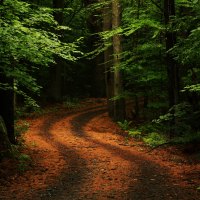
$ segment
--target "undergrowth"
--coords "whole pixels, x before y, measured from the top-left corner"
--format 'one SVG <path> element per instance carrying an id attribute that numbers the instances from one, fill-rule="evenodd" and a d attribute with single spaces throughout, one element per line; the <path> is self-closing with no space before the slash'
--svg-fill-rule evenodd
<path id="1" fill-rule="evenodd" d="M 32 160 L 30 156 L 26 154 L 20 153 L 17 157 L 18 163 L 17 167 L 18 167 L 19 172 L 23 173 L 25 171 L 29 168 L 32 162 Z"/>
<path id="2" fill-rule="evenodd" d="M 181 136 L 176 137 L 173 139 L 174 143 L 181 144 L 195 144 L 199 143 L 200 145 L 200 132 L 194 133 L 194 132 L 189 134 L 185 134 Z"/>
<path id="3" fill-rule="evenodd" d="M 129 121 L 125 120 L 123 122 L 119 122 L 121 121 L 117 122 L 121 129 L 126 131 L 129 130 L 130 126 L 132 122 L 133 121 Z"/>
<path id="4" fill-rule="evenodd" d="M 148 145 L 152 147 L 154 147 L 167 143 L 168 140 L 166 136 L 162 134 L 160 134 L 156 132 L 152 132 L 147 135 L 143 137 L 143 141 Z"/>
<path id="5" fill-rule="evenodd" d="M 63 102 L 63 106 L 66 108 L 72 110 L 70 109 L 75 109 L 83 107 L 82 106 L 80 103 L 80 99 L 76 98 L 67 97 L 65 98 L 64 98 Z"/>
<path id="6" fill-rule="evenodd" d="M 143 141 L 145 144 L 153 148 L 164 145 L 186 145 L 191 144 L 195 146 L 196 144 L 200 144 L 200 132 L 194 132 L 196 131 L 190 132 L 185 132 L 184 134 L 174 135 L 175 136 L 170 138 L 168 134 L 164 131 L 161 131 L 162 126 L 160 124 L 154 123 L 148 123 L 141 125 L 140 126 L 136 128 L 130 127 L 131 123 L 125 120 L 124 122 L 118 122 L 118 125 L 122 128 L 120 129 L 125 130 L 125 132 L 129 135 L 125 138 L 132 138 Z"/>
<path id="7" fill-rule="evenodd" d="M 22 153 L 22 149 L 24 148 L 24 134 L 28 129 L 30 125 L 27 121 L 25 121 L 15 120 L 15 135 L 16 137 L 18 142 L 17 145 L 12 145 L 12 149 L 13 149 L 12 153 L 12 157 L 17 160 L 17 168 L 20 173 L 22 173 L 28 169 L 32 162 L 32 161 L 29 155 Z"/>

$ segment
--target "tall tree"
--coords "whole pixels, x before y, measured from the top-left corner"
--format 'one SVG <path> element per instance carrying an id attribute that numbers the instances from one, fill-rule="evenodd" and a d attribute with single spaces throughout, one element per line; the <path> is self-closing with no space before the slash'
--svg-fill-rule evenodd
<path id="1" fill-rule="evenodd" d="M 7 90 L 0 88 L 0 109 L 0 116 L 4 119 L 6 128 L 7 129 L 8 137 L 11 143 L 15 144 L 16 142 L 16 140 L 14 130 L 14 93 L 13 78 L 9 77 L 9 78 L 5 76 L 1 69 L 0 74 L 0 83 L 7 84 L 9 83 L 10 86 Z"/>
<path id="2" fill-rule="evenodd" d="M 41 7 L 37 7 L 19 0 L 6 0 L 0 2 L 0 70 L 0 116 L 2 116 L 7 129 L 10 142 L 15 143 L 16 141 L 14 131 L 14 89 L 17 93 L 17 94 L 23 97 L 25 103 L 28 103 L 31 108 L 35 106 L 35 103 L 30 96 L 39 93 L 40 86 L 38 86 L 37 81 L 34 75 L 38 74 L 39 70 L 42 67 L 54 62 L 55 55 L 59 56 L 67 60 L 74 61 L 75 57 L 71 55 L 71 52 L 78 48 L 74 43 L 65 43 L 61 42 L 56 34 L 49 31 L 53 29 L 57 30 L 58 26 L 53 17 L 48 9 Z M 13 82 L 15 79 L 15 85 Z"/>
<path id="3" fill-rule="evenodd" d="M 115 34 L 113 37 L 113 56 L 114 76 L 113 85 L 114 97 L 118 97 L 118 98 L 114 100 L 114 115 L 113 117 L 115 121 L 119 121 L 123 120 L 125 116 L 124 101 L 120 96 L 121 96 L 123 91 L 122 80 L 122 75 L 120 71 L 120 59 L 122 51 L 121 37 L 119 34 Z M 121 24 L 121 9 L 120 0 L 113 0 L 112 3 L 112 29 L 115 30 L 119 28 Z"/>
<path id="4" fill-rule="evenodd" d="M 166 56 L 166 60 L 168 76 L 168 80 L 169 106 L 171 107 L 179 102 L 179 70 L 177 65 L 173 57 L 168 51 L 172 48 L 173 48 L 176 42 L 176 33 L 172 30 L 173 28 L 173 17 L 175 17 L 175 1 L 173 0 L 164 0 L 164 11 L 165 25 L 167 26 L 166 35 L 166 52 L 167 50 Z"/>
<path id="5" fill-rule="evenodd" d="M 104 41 L 104 45 L 106 49 L 104 52 L 104 57 L 105 75 L 105 81 L 106 89 L 107 101 L 109 116 L 112 117 L 114 116 L 114 102 L 110 99 L 114 96 L 113 85 L 113 78 L 112 67 L 113 61 L 112 63 L 112 58 L 113 52 L 112 45 L 109 44 L 113 42 L 112 41 L 111 42 L 109 38 L 108 40 Z M 111 6 L 110 2 L 105 2 L 105 4 L 103 8 L 103 30 L 104 32 L 113 30 L 112 29 L 112 17 Z"/>
<path id="6" fill-rule="evenodd" d="M 104 73 L 104 69 L 102 66 L 103 54 L 99 54 L 94 57 L 95 58 L 90 59 L 89 64 L 93 68 L 90 70 L 90 74 L 91 72 L 93 79 L 92 77 L 93 86 L 92 95 L 96 97 L 105 97 L 105 90 Z M 88 14 L 87 23 L 87 27 L 90 33 L 88 38 L 87 41 L 87 49 L 91 51 L 93 51 L 96 47 L 97 43 L 101 42 L 101 39 L 97 33 L 100 33 L 98 32 L 102 31 L 102 24 L 100 20 L 99 21 L 99 16 L 101 16 L 102 10 L 100 9 L 90 9 L 90 11 Z M 84 0 L 84 6 L 86 9 L 95 4 L 99 1 L 97 0 Z"/>
<path id="7" fill-rule="evenodd" d="M 9 139 L 11 143 L 15 144 L 16 142 L 16 140 L 14 130 L 14 79 L 11 77 L 6 77 L 6 76 L 3 69 L 0 69 L 0 83 L 7 84 L 11 85 L 9 90 L 7 90 L 0 88 L 0 97 L 1 101 L 0 110 L 0 118 L 2 115 L 2 117 L 5 122 L 5 126 L 7 130 L 8 138 Z M 2 0 L 0 1 L 0 5 L 2 5 L 4 1 Z M 14 67 L 14 65 L 10 67 Z"/>
<path id="8" fill-rule="evenodd" d="M 57 62 L 55 64 L 51 66 L 50 75 L 50 86 L 49 95 L 52 100 L 57 101 L 61 100 L 62 94 L 62 72 L 63 66 L 64 64 L 62 59 L 57 57 L 56 57 L 55 61 Z M 63 10 L 64 8 L 64 0 L 53 0 L 54 15 L 54 19 L 58 22 L 59 25 L 62 25 L 63 24 L 64 16 Z"/>

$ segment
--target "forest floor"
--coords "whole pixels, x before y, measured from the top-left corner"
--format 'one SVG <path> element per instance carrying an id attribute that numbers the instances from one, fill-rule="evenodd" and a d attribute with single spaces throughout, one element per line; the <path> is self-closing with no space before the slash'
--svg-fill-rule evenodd
<path id="1" fill-rule="evenodd" d="M 19 167 L 23 168 L 23 161 L 20 165 L 14 164 L 9 160 L 4 160 L 0 164 L 0 200 L 11 200 L 15 199 L 22 200 L 82 200 L 86 199 L 97 200 L 111 199 L 122 200 L 200 200 L 200 191 L 197 189 L 200 185 L 200 161 L 198 156 L 194 155 L 186 155 L 177 147 L 158 148 L 152 151 L 141 142 L 131 139 L 127 141 L 123 133 L 116 124 L 112 122 L 107 113 L 104 100 L 91 100 L 84 103 L 84 106 L 71 110 L 60 107 L 36 117 L 30 117 L 26 119 L 30 125 L 29 129 L 24 135 L 25 145 L 23 149 L 24 154 L 30 155 L 31 159 L 27 169 L 23 173 L 19 171 Z"/>

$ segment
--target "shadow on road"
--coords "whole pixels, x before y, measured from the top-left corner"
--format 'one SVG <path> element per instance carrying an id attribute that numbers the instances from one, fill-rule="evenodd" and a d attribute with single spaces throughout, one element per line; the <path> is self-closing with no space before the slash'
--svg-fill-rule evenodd
<path id="1" fill-rule="evenodd" d="M 94 118 L 106 111 L 104 109 L 95 111 L 94 110 L 83 113 L 73 118 L 71 122 L 72 126 L 73 134 L 79 137 L 85 138 L 85 140 L 91 142 L 96 145 L 100 146 L 104 149 L 112 153 L 112 155 L 119 157 L 123 160 L 130 162 L 132 166 L 139 165 L 139 171 L 135 171 L 133 166 L 133 169 L 129 176 L 131 180 L 131 184 L 129 186 L 129 190 L 122 194 L 118 193 L 118 197 L 114 197 L 118 199 L 137 200 L 164 200 L 175 199 L 179 200 L 190 199 L 196 200 L 200 198 L 198 193 L 194 194 L 194 190 L 189 189 L 178 186 L 179 181 L 170 176 L 169 171 L 166 167 L 162 167 L 151 159 L 150 156 L 145 156 L 144 154 L 140 153 L 137 154 L 136 151 L 127 150 L 126 147 L 122 147 L 117 144 L 113 146 L 107 142 L 103 142 L 104 138 L 100 141 L 88 136 L 88 133 L 84 129 L 89 122 Z M 123 166 L 123 163 L 120 164 Z"/>
<path id="2" fill-rule="evenodd" d="M 167 200 L 171 199 L 176 200 L 187 200 L 185 199 L 195 200 L 199 199 L 199 195 L 190 189 L 181 187 L 178 184 L 179 181 L 172 178 L 169 173 L 169 169 L 158 164 L 146 154 L 132 149 L 136 147 L 119 146 L 117 142 L 113 145 L 107 140 L 104 137 L 96 139 L 94 138 L 95 134 L 99 134 L 98 132 L 90 134 L 84 130 L 86 126 L 91 123 L 92 119 L 106 112 L 104 107 L 99 106 L 79 111 L 73 112 L 66 114 L 65 113 L 52 115 L 46 118 L 43 124 L 38 128 L 40 131 L 40 137 L 56 149 L 61 157 L 65 160 L 67 167 L 62 170 L 53 184 L 48 186 L 45 191 L 38 191 L 36 196 L 43 200 L 47 200 L 51 199 L 58 200 L 62 200 L 95 199 L 100 200 L 105 199 L 140 200 Z M 90 173 L 92 169 L 88 165 L 88 161 L 74 148 L 68 145 L 67 141 L 67 137 L 65 138 L 66 142 L 65 143 L 58 140 L 54 137 L 56 133 L 52 133 L 55 124 L 62 122 L 65 136 L 69 133 L 73 135 L 73 137 L 77 137 L 83 142 L 79 144 L 77 140 L 77 146 L 87 142 L 93 144 L 104 151 L 108 151 L 112 155 L 110 159 L 120 158 L 122 162 L 120 166 L 123 170 L 123 162 L 129 162 L 133 169 L 127 175 L 129 180 L 126 186 L 126 191 L 122 190 L 116 190 L 113 195 L 113 191 L 106 191 L 105 195 L 103 189 L 97 196 L 94 192 L 90 182 Z M 138 170 L 136 170 L 135 166 L 139 166 Z M 99 160 L 104 159 L 99 156 Z M 86 184 L 88 188 L 84 188 Z"/>

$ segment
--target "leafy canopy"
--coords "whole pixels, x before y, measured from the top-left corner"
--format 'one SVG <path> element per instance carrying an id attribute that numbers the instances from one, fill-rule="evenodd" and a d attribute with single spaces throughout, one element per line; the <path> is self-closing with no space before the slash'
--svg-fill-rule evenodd
<path id="1" fill-rule="evenodd" d="M 20 91 L 22 87 L 34 92 L 38 92 L 40 88 L 37 84 L 33 74 L 42 66 L 47 66 L 51 63 L 55 63 L 55 56 L 58 56 L 70 61 L 75 61 L 76 59 L 75 55 L 81 53 L 78 49 L 78 42 L 70 43 L 61 42 L 59 38 L 60 36 L 56 34 L 56 30 L 70 31 L 70 28 L 66 26 L 59 26 L 52 14 L 52 9 L 29 4 L 19 0 L 4 0 L 0 7 L 0 58 L 1 56 L 0 65 L 0 72 L 4 74 L 6 77 L 15 79 L 15 90 Z M 8 89 L 11 87 L 6 83 L 0 83 L 0 89 Z"/>

